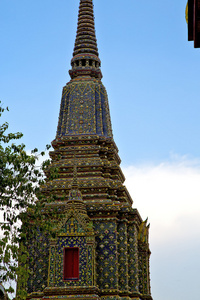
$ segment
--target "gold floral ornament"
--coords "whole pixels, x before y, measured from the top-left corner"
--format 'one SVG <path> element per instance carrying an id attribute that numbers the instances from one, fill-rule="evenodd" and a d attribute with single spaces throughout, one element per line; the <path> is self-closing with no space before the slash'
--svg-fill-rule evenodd
<path id="1" fill-rule="evenodd" d="M 185 18 L 188 25 L 188 1 L 186 6 L 185 13 Z"/>
<path id="2" fill-rule="evenodd" d="M 147 225 L 148 218 L 140 224 L 138 235 L 138 240 L 139 240 L 146 243 L 148 242 L 148 232 L 150 225 L 150 224 Z"/>

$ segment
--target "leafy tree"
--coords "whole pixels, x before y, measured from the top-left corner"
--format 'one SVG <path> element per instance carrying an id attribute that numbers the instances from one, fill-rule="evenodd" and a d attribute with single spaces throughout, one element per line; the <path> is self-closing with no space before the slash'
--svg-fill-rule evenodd
<path id="1" fill-rule="evenodd" d="M 23 242 L 26 238 L 26 232 L 25 227 L 20 225 L 27 223 L 27 212 L 34 211 L 34 215 L 38 221 L 41 217 L 40 211 L 42 201 L 38 201 L 36 195 L 38 196 L 39 186 L 44 182 L 44 174 L 43 170 L 45 168 L 49 165 L 49 161 L 44 162 L 42 169 L 37 167 L 37 161 L 39 156 L 45 154 L 45 152 L 38 153 L 37 149 L 33 150 L 30 156 L 25 150 L 25 145 L 16 143 L 23 137 L 22 133 L 7 133 L 8 123 L 6 122 L 0 125 L 0 220 L 2 220 L 0 224 L 0 282 L 6 282 L 9 286 L 7 290 L 10 294 L 14 292 L 13 286 L 13 282 L 23 274 L 23 280 L 26 281 L 28 276 L 24 269 L 26 266 L 26 260 L 28 254 Z M 22 285 L 19 299 L 25 299 L 26 292 Z M 0 118 L 7 108 L 5 110 L 0 103 Z M 47 145 L 47 150 L 50 148 Z M 21 263 L 17 264 L 19 260 Z"/>

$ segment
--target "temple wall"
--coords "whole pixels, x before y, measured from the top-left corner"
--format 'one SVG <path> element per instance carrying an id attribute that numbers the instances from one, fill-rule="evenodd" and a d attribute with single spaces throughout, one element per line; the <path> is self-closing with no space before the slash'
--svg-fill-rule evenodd
<path id="1" fill-rule="evenodd" d="M 129 243 L 128 251 L 128 255 L 129 275 L 129 288 L 130 292 L 134 293 L 139 291 L 139 287 L 138 268 L 138 244 L 137 229 L 135 224 L 133 223 L 135 222 L 130 222 L 128 228 L 128 245 Z"/>
<path id="2" fill-rule="evenodd" d="M 128 291 L 128 249 L 127 230 L 127 221 L 128 220 L 124 219 L 118 222 L 118 251 L 119 257 L 118 255 L 119 274 L 119 290 L 124 293 L 127 293 Z"/>
<path id="3" fill-rule="evenodd" d="M 101 291 L 106 291 L 113 292 L 118 290 L 118 265 L 117 242 L 117 222 L 115 218 L 101 218 L 103 219 L 93 220 L 94 224 L 94 230 L 96 234 L 96 240 L 97 244 L 96 249 L 96 261 L 97 265 L 96 269 L 97 275 L 97 284 Z"/>

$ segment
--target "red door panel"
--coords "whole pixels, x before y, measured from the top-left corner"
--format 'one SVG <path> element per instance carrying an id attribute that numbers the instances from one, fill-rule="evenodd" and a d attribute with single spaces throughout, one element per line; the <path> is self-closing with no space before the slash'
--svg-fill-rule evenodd
<path id="1" fill-rule="evenodd" d="M 79 276 L 79 249 L 77 248 L 65 248 L 64 251 L 64 280 L 77 280 Z"/>

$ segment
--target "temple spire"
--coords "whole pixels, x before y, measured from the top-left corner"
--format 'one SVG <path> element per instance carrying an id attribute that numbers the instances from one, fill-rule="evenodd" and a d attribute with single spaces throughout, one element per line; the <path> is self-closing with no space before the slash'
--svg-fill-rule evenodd
<path id="1" fill-rule="evenodd" d="M 85 53 L 86 54 L 90 54 L 98 56 L 98 51 L 96 37 L 95 31 L 94 18 L 93 5 L 92 0 L 81 0 L 80 2 L 78 20 L 77 32 L 74 49 L 73 56 L 77 56 L 76 55 Z"/>
<path id="2" fill-rule="evenodd" d="M 95 31 L 94 15 L 93 8 L 93 0 L 80 0 L 77 30 L 75 43 L 74 47 L 73 56 L 71 63 L 72 68 L 69 72 L 72 79 L 79 76 L 86 76 L 95 77 L 101 79 L 102 75 L 100 70 L 101 62 L 99 58 L 96 36 Z"/>

